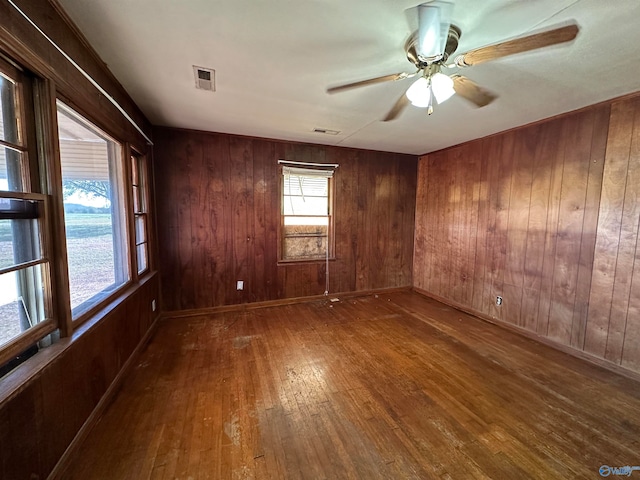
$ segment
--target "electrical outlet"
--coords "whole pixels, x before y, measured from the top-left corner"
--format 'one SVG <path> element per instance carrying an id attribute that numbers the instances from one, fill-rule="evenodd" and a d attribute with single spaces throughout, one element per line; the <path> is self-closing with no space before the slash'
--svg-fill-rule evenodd
<path id="1" fill-rule="evenodd" d="M 156 301 L 154 298 L 151 303 L 151 307 L 153 312 L 157 311 L 156 310 Z"/>
<path id="2" fill-rule="evenodd" d="M 502 305 L 503 301 L 503 298 L 501 296 L 497 296 L 496 299 L 496 305 L 498 306 Z"/>
<path id="3" fill-rule="evenodd" d="M 241 291 L 242 290 L 244 289 L 244 282 L 242 280 L 238 280 L 237 283 L 237 290 Z"/>

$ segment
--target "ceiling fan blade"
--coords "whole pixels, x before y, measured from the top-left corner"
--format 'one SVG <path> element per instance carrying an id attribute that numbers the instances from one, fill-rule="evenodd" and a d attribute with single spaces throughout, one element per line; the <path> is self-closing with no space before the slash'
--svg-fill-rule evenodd
<path id="1" fill-rule="evenodd" d="M 473 103 L 478 107 L 483 107 L 489 104 L 498 97 L 484 89 L 471 80 L 466 77 L 458 75 L 452 75 L 451 77 L 454 82 L 453 88 L 457 94 Z"/>
<path id="2" fill-rule="evenodd" d="M 408 106 L 410 102 L 406 95 L 406 90 L 399 98 L 385 117 L 382 121 L 387 122 L 396 119 L 403 110 Z"/>
<path id="3" fill-rule="evenodd" d="M 329 88 L 327 89 L 327 93 L 331 94 L 351 89 L 370 85 L 380 83 L 391 81 L 396 81 L 405 79 L 413 77 L 417 73 L 409 73 L 403 72 L 400 73 L 382 76 L 360 81 L 338 86 Z"/>
<path id="4" fill-rule="evenodd" d="M 475 49 L 457 57 L 455 62 L 458 66 L 463 67 L 470 66 L 511 55 L 525 52 L 545 47 L 570 41 L 576 37 L 579 31 L 579 26 L 575 24 L 565 26 L 492 45 Z"/>

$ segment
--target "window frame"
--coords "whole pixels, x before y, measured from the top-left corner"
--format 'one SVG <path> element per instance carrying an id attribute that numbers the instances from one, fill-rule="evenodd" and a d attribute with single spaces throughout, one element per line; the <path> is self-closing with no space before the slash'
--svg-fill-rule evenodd
<path id="1" fill-rule="evenodd" d="M 135 281 L 132 266 L 131 238 L 133 234 L 131 230 L 130 220 L 131 202 L 129 191 L 130 175 L 126 163 L 128 150 L 126 142 L 122 142 L 113 135 L 98 121 L 68 100 L 58 92 L 56 92 L 52 112 L 55 122 L 53 126 L 58 152 L 56 169 L 58 173 L 56 187 L 60 193 L 60 236 L 61 248 L 64 252 L 64 265 L 60 268 L 64 270 L 65 284 L 63 301 L 71 326 L 70 330 L 74 331 L 115 299 L 128 287 Z M 118 189 L 122 191 L 118 200 L 122 206 L 118 214 L 123 217 L 120 226 L 111 228 L 122 230 L 122 237 L 119 241 L 121 245 L 126 247 L 126 259 L 122 259 L 122 267 L 127 269 L 128 279 L 111 289 L 101 291 L 84 301 L 89 303 L 92 299 L 96 299 L 74 317 L 74 309 L 71 305 L 71 291 L 69 277 L 69 262 L 67 245 L 66 224 L 63 202 L 63 185 L 62 160 L 59 154 L 60 148 L 59 128 L 57 119 L 59 105 L 66 109 L 68 113 L 89 124 L 87 128 L 99 136 L 104 137 L 118 146 L 119 154 L 118 167 L 120 174 Z M 113 174 L 109 169 L 110 181 Z"/>
<path id="2" fill-rule="evenodd" d="M 335 260 L 335 181 L 336 169 L 334 165 L 327 164 L 324 168 L 320 165 L 316 166 L 295 165 L 295 170 L 309 170 L 310 174 L 309 177 L 315 176 L 310 172 L 325 171 L 331 171 L 332 175 L 327 177 L 327 194 L 328 212 L 326 216 L 308 215 L 285 215 L 284 207 L 285 203 L 285 165 L 280 165 L 279 170 L 279 175 L 280 179 L 279 184 L 280 220 L 277 242 L 278 254 L 278 264 L 289 264 L 316 263 Z M 296 258 L 286 258 L 285 253 L 285 217 L 296 217 L 294 216 L 327 218 L 327 253 L 316 257 Z"/>
<path id="3" fill-rule="evenodd" d="M 140 153 L 136 148 L 128 147 L 129 169 L 128 168 L 129 182 L 129 190 L 128 195 L 131 215 L 129 228 L 132 233 L 130 246 L 131 256 L 131 271 L 134 282 L 148 274 L 152 271 L 150 245 L 151 241 L 150 236 L 151 227 L 150 222 L 151 217 L 150 213 L 149 166 L 147 155 Z M 146 264 L 144 268 L 140 270 L 137 252 L 138 245 L 146 245 Z M 142 217 L 145 231 L 145 240 L 141 242 L 138 241 L 138 231 L 136 227 L 136 217 Z M 135 194 L 136 188 L 140 193 L 140 211 L 136 211 L 136 201 Z M 134 172 L 134 162 L 137 171 L 138 183 L 135 183 Z"/>
<path id="4" fill-rule="evenodd" d="M 41 294 L 36 301 L 41 303 L 44 316 L 42 320 L 0 346 L 0 367 L 5 368 L 8 363 L 19 357 L 27 358 L 37 351 L 29 353 L 40 341 L 60 328 L 60 318 L 56 313 L 54 298 L 54 289 L 51 223 L 51 196 L 44 193 L 46 182 L 42 180 L 45 170 L 39 159 L 39 146 L 43 140 L 38 133 L 42 119 L 36 119 L 36 111 L 39 106 L 35 100 L 34 90 L 42 85 L 43 81 L 27 72 L 6 57 L 0 55 L 0 70 L 5 78 L 14 83 L 14 104 L 18 143 L 0 139 L 0 147 L 19 152 L 21 156 L 21 191 L 0 190 L 0 198 L 5 199 L 32 202 L 41 205 L 33 216 L 29 215 L 22 218 L 38 221 L 37 236 L 40 251 L 39 258 L 31 261 L 20 262 L 4 268 L 0 268 L 2 274 L 20 271 L 28 268 L 37 267 L 41 268 Z M 11 214 L 0 214 L 0 218 L 11 220 Z M 37 291 L 29 294 L 38 295 Z"/>

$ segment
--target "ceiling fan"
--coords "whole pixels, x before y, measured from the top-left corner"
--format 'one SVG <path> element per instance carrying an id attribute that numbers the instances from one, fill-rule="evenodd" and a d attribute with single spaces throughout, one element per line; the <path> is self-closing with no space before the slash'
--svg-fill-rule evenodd
<path id="1" fill-rule="evenodd" d="M 452 68 L 464 68 L 492 60 L 574 40 L 580 28 L 575 24 L 566 25 L 495 44 L 478 48 L 456 56 L 452 64 L 445 63 L 456 50 L 462 31 L 450 22 L 453 4 L 447 1 L 436 0 L 417 6 L 419 28 L 408 40 L 405 45 L 406 58 L 416 67 L 416 71 L 412 73 L 405 72 L 382 76 L 329 88 L 326 91 L 331 94 L 359 87 L 391 81 L 397 81 L 420 76 L 396 102 L 382 121 L 394 120 L 409 104 L 426 109 L 430 116 L 433 112 L 434 99 L 439 105 L 455 94 L 459 95 L 479 107 L 488 105 L 498 97 L 468 78 L 457 73 L 449 75 L 442 72 Z"/>

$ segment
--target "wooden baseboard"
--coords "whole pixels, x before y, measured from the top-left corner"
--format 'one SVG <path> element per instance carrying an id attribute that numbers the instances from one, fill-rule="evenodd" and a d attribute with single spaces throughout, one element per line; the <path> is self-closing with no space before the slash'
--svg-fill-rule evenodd
<path id="1" fill-rule="evenodd" d="M 157 327 L 161 315 L 158 315 L 116 376 L 92 412 L 77 433 L 60 458 L 47 478 L 47 480 L 62 480 L 69 465 L 71 460 L 80 448 L 93 428 L 97 423 L 118 392 L 123 381 L 135 364 L 142 351 L 148 343 Z"/>
<path id="2" fill-rule="evenodd" d="M 287 305 L 309 302 L 329 298 L 351 298 L 376 294 L 380 294 L 391 293 L 401 291 L 409 291 L 413 288 L 410 286 L 405 286 L 401 287 L 392 287 L 351 292 L 330 293 L 327 295 L 319 295 L 272 300 L 258 302 L 237 304 L 197 309 L 167 311 L 162 313 L 162 317 L 169 318 L 167 317 L 175 318 L 188 317 L 218 313 L 241 311 Z"/>
<path id="3" fill-rule="evenodd" d="M 412 290 L 421 295 L 432 299 L 497 326 L 518 334 L 575 357 L 635 381 L 640 382 L 640 373 L 591 354 L 560 343 L 531 331 L 525 329 L 521 327 L 487 315 L 464 306 L 452 301 L 413 286 Z"/>

